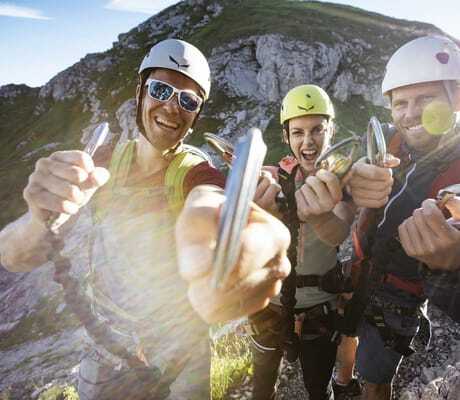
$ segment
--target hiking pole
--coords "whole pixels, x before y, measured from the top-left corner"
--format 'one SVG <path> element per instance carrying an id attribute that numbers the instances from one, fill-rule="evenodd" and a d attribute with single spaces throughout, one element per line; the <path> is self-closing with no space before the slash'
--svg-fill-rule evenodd
<path id="1" fill-rule="evenodd" d="M 225 200 L 223 204 L 218 233 L 217 242 L 214 254 L 214 269 L 211 284 L 213 288 L 218 288 L 223 285 L 235 266 L 241 250 L 241 239 L 242 233 L 247 224 L 252 200 L 255 194 L 267 148 L 262 138 L 262 132 L 256 128 L 251 128 L 246 135 L 239 139 L 235 147 L 234 158 L 230 172 L 227 178 L 225 190 Z"/>

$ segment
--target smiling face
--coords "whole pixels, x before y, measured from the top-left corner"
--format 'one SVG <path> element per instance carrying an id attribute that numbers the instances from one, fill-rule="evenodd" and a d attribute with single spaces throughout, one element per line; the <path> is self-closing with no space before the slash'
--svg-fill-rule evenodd
<path id="1" fill-rule="evenodd" d="M 393 120 L 398 130 L 402 135 L 404 140 L 410 148 L 422 153 L 427 153 L 437 147 L 440 137 L 435 135 L 429 134 L 422 124 L 422 118 L 423 112 L 427 105 L 431 104 L 435 101 L 450 105 L 447 94 L 442 82 L 428 82 L 406 86 L 392 90 L 391 95 L 391 107 Z"/>
<path id="2" fill-rule="evenodd" d="M 174 95 L 169 101 L 163 102 L 154 99 L 148 95 L 147 88 L 143 88 L 143 92 L 142 109 L 141 114 L 146 136 L 153 147 L 162 152 L 176 146 L 185 136 L 188 131 L 193 125 L 194 121 L 200 111 L 191 112 L 187 112 L 179 106 L 177 95 Z M 180 90 L 188 90 L 192 91 L 201 97 L 201 91 L 199 87 L 193 80 L 178 72 L 165 69 L 155 69 L 150 73 L 149 78 L 157 79 L 170 84 Z"/>
<path id="3" fill-rule="evenodd" d="M 314 163 L 322 151 L 324 141 L 330 134 L 332 127 L 327 117 L 320 115 L 308 115 L 289 119 L 289 132 L 284 131 L 285 140 L 288 142 L 294 155 L 302 168 L 307 174 L 315 171 Z M 287 136 L 289 134 L 289 139 Z"/>

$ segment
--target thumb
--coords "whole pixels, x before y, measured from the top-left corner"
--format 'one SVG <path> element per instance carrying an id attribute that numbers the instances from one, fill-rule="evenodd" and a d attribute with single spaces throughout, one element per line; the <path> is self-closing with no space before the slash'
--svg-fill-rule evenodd
<path id="1" fill-rule="evenodd" d="M 106 184 L 110 177 L 110 172 L 105 168 L 100 167 L 96 167 L 89 175 L 89 176 L 86 183 L 85 181 L 85 185 L 87 189 L 91 189 L 98 188 Z"/>
<path id="2" fill-rule="evenodd" d="M 450 199 L 446 202 L 445 206 L 449 211 L 451 214 L 453 219 L 459 221 L 460 221 L 460 197 L 457 196 Z"/>
<path id="3" fill-rule="evenodd" d="M 389 153 L 387 153 L 384 160 L 383 165 L 384 167 L 389 168 L 393 168 L 398 167 L 400 163 L 400 159 L 396 157 Z"/>

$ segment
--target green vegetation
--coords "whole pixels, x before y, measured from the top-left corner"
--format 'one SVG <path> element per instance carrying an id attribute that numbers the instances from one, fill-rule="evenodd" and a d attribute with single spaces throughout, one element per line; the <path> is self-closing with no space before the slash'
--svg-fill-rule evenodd
<path id="1" fill-rule="evenodd" d="M 328 45 L 334 45 L 337 39 L 336 34 L 347 40 L 365 37 L 367 42 L 380 48 L 384 46 L 395 48 L 409 37 L 414 37 L 414 27 L 435 30 L 434 26 L 427 24 L 415 23 L 396 19 L 365 11 L 354 7 L 311 1 L 305 2 L 289 0 L 240 0 L 228 3 L 221 14 L 204 27 L 187 38 L 209 54 L 214 47 L 233 40 L 253 35 L 270 34 L 276 33 L 308 42 L 320 41 Z"/>
<path id="2" fill-rule="evenodd" d="M 383 53 L 389 53 L 403 42 L 422 32 L 437 31 L 432 25 L 394 19 L 352 7 L 314 1 L 278 0 L 219 0 L 224 7 L 221 14 L 199 29 L 190 34 L 185 30 L 177 35 L 196 44 L 207 54 L 214 48 L 237 39 L 262 34 L 280 34 L 310 43 L 319 42 L 334 46 L 338 39 L 349 42 L 363 37 L 371 46 L 359 61 L 369 71 L 382 71 L 384 64 Z M 27 207 L 22 199 L 22 191 L 37 159 L 59 149 L 80 148 L 81 131 L 90 123 L 91 111 L 84 111 L 84 96 L 62 101 L 55 101 L 38 97 L 39 89 L 21 85 L 16 87 L 22 94 L 12 98 L 0 97 L 0 227 L 22 214 Z M 86 78 L 96 84 L 96 97 L 101 101 L 101 109 L 105 119 L 116 122 L 115 112 L 122 103 L 134 95 L 137 80 L 136 73 L 139 61 L 151 44 L 166 37 L 170 32 L 165 30 L 152 37 L 148 31 L 135 28 L 128 33 L 131 41 L 139 46 L 131 48 L 117 46 L 94 57 L 102 59 L 110 56 L 112 63 L 105 72 L 89 71 Z M 339 134 L 344 126 L 351 130 L 362 132 L 370 115 L 375 114 L 381 116 L 384 111 L 367 103 L 360 97 L 355 97 L 343 104 L 335 102 L 338 110 Z M 270 150 L 266 162 L 274 162 L 287 153 L 286 147 L 281 144 L 279 124 L 274 116 L 264 135 Z M 230 99 L 222 92 L 215 89 L 206 115 L 216 115 L 222 111 L 228 111 L 228 106 L 239 101 L 247 103 L 248 99 Z M 222 127 L 222 121 L 214 117 L 202 118 L 195 129 L 197 133 L 207 131 L 215 132 Z M 192 7 L 182 3 L 179 9 L 190 17 L 187 26 L 192 26 L 202 19 L 205 7 Z M 203 143 L 201 135 L 195 134 L 190 139 L 191 143 L 199 145 Z M 278 115 L 277 105 L 273 105 L 273 116 Z M 52 149 L 45 146 L 51 143 L 57 144 Z M 84 63 L 79 68 L 88 69 Z M 116 123 L 111 128 L 117 129 Z"/>
<path id="3" fill-rule="evenodd" d="M 73 386 L 55 386 L 50 388 L 44 392 L 39 395 L 38 400 L 79 400 L 79 396 L 76 390 Z"/>
<path id="4" fill-rule="evenodd" d="M 228 334 L 212 344 L 211 373 L 211 398 L 214 400 L 223 400 L 228 390 L 241 384 L 245 378 L 252 375 L 252 356 L 247 339 L 232 334 Z"/>

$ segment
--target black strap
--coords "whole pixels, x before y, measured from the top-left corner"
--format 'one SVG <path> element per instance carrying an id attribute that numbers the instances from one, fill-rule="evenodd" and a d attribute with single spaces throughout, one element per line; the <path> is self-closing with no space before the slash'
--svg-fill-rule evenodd
<path id="1" fill-rule="evenodd" d="M 301 275 L 297 274 L 296 279 L 296 286 L 297 288 L 310 287 L 319 287 L 321 283 L 322 276 L 318 275 L 312 275 L 314 274 L 308 275 Z"/>

